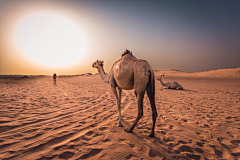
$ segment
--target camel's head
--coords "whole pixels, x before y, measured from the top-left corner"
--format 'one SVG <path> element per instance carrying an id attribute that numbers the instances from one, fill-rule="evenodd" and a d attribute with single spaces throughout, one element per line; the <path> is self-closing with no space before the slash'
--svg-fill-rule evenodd
<path id="1" fill-rule="evenodd" d="M 93 63 L 92 67 L 95 68 L 103 67 L 103 61 L 98 61 L 97 59 L 97 61 Z"/>
<path id="2" fill-rule="evenodd" d="M 157 80 L 161 81 L 162 77 L 166 74 L 164 73 L 162 74 L 161 74 L 160 78 L 157 78 Z"/>

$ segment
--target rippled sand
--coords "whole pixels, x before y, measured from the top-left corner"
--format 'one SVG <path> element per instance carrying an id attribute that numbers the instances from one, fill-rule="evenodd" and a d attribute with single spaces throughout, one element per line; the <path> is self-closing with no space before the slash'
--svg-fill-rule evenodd
<path id="1" fill-rule="evenodd" d="M 144 115 L 132 133 L 127 133 L 123 131 L 125 127 L 129 127 L 135 119 L 137 114 L 137 103 L 133 91 L 123 91 L 122 96 L 122 103 L 123 127 L 117 127 L 117 121 L 115 118 L 117 111 L 116 100 L 110 89 L 109 84 L 102 82 L 99 75 L 92 76 L 62 77 L 57 79 L 57 85 L 53 85 L 53 81 L 51 77 L 34 78 L 0 79 L 0 159 L 76 159 L 164 159 L 172 159 L 176 158 L 191 159 L 240 159 L 240 82 L 239 77 L 208 76 L 186 73 L 178 73 L 166 72 L 163 81 L 176 81 L 183 86 L 184 90 L 173 90 L 163 89 L 158 80 L 156 82 L 156 103 L 158 114 L 154 138 L 149 138 L 152 121 L 150 105 L 146 95 L 144 99 Z M 160 77 L 160 72 L 156 72 L 156 77 Z"/>

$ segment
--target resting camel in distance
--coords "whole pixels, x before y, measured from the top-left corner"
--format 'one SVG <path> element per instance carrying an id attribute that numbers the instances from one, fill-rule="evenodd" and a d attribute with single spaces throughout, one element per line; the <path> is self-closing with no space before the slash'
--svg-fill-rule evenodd
<path id="1" fill-rule="evenodd" d="M 143 99 L 146 90 L 149 98 L 152 110 L 152 119 L 153 123 L 151 132 L 149 136 L 154 138 L 154 131 L 157 114 L 155 103 L 155 76 L 153 71 L 149 64 L 146 61 L 135 58 L 129 50 L 126 50 L 122 55 L 121 59 L 115 62 L 112 67 L 109 73 L 106 74 L 103 68 L 103 61 L 96 61 L 92 66 L 93 68 L 97 68 L 100 74 L 102 80 L 107 83 L 110 83 L 111 89 L 115 96 L 117 100 L 118 112 L 118 126 L 120 127 L 122 126 L 121 107 L 121 95 L 122 89 L 127 90 L 134 89 L 135 94 L 137 98 L 138 108 L 138 113 L 136 119 L 131 128 L 128 128 L 124 130 L 128 133 L 132 132 L 137 123 L 143 115 Z"/>
<path id="2" fill-rule="evenodd" d="M 163 87 L 164 85 L 165 89 L 170 89 L 183 90 L 183 87 L 181 85 L 174 81 L 175 82 L 169 82 L 165 83 L 162 81 L 162 77 L 166 74 L 165 73 L 160 75 L 162 76 L 156 80 L 159 80 Z"/>

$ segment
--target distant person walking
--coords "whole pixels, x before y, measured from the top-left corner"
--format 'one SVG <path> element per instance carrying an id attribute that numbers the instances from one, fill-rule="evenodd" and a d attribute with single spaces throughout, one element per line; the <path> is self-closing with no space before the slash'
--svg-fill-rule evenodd
<path id="1" fill-rule="evenodd" d="M 56 84 L 56 79 L 57 77 L 55 73 L 53 75 L 53 84 Z"/>

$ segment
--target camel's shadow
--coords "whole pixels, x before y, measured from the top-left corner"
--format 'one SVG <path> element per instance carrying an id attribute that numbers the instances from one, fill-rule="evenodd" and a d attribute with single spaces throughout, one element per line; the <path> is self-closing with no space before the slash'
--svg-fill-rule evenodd
<path id="1" fill-rule="evenodd" d="M 161 89 L 170 90 L 177 91 L 190 92 L 199 92 L 195 90 L 186 89 L 182 89 L 180 90 L 169 88 L 163 88 Z"/>
<path id="2" fill-rule="evenodd" d="M 134 131 L 130 133 L 125 133 L 127 134 L 131 134 L 132 139 L 133 138 L 135 138 L 139 141 L 138 142 L 149 147 L 154 154 L 159 157 L 164 157 L 168 159 L 171 159 L 172 155 L 171 156 L 168 152 L 169 150 L 162 146 L 167 144 L 158 136 L 160 135 L 155 135 L 154 137 L 150 137 L 146 134 L 141 132 L 137 129 L 134 130 Z M 132 126 L 127 121 L 123 120 L 122 120 L 124 124 L 122 127 L 124 129 Z M 147 130 L 150 132 L 150 131 L 148 128 Z"/>
<path id="3" fill-rule="evenodd" d="M 189 92 L 199 92 L 195 90 L 186 89 L 184 89 L 180 91 Z"/>

